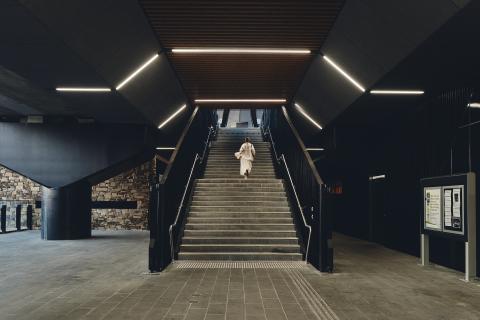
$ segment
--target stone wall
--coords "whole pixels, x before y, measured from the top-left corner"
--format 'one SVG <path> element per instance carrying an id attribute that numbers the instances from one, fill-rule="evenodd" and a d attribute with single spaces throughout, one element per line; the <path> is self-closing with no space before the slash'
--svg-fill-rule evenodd
<path id="1" fill-rule="evenodd" d="M 93 229 L 148 229 L 148 221 L 149 185 L 149 178 L 154 171 L 155 165 L 155 159 L 116 176 L 92 187 L 92 201 L 136 201 L 137 205 L 135 209 L 92 209 L 92 225 Z M 30 204 L 34 207 L 33 222 L 33 227 L 38 229 L 40 226 L 40 220 L 41 208 L 35 208 L 35 201 L 41 201 L 41 186 L 31 180 L 3 167 L 0 166 L 0 205 L 7 204 L 8 211 L 8 215 L 15 215 L 16 204 Z"/>
<path id="2" fill-rule="evenodd" d="M 92 201 L 137 201 L 137 209 L 92 209 L 92 225 L 94 229 L 148 229 L 148 223 L 149 185 L 149 177 L 154 171 L 154 161 L 149 161 L 134 169 L 125 172 L 92 187 Z"/>
<path id="3" fill-rule="evenodd" d="M 40 225 L 40 218 L 41 208 L 35 208 L 35 202 L 41 199 L 41 186 L 31 180 L 4 167 L 0 166 L 0 206 L 5 205 L 7 206 L 7 216 L 14 216 L 15 214 L 17 205 L 22 205 L 22 212 L 25 210 L 27 205 L 31 205 L 34 209 L 32 223 L 34 228 L 38 229 Z"/>

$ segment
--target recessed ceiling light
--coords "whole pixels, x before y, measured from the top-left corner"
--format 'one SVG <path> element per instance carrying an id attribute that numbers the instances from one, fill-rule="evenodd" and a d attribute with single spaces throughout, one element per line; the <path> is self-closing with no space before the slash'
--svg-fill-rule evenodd
<path id="1" fill-rule="evenodd" d="M 363 92 L 365 92 L 365 90 L 363 86 L 361 85 L 346 72 L 341 68 L 333 61 L 328 57 L 325 55 L 322 57 L 333 67 L 341 74 L 359 89 Z"/>
<path id="2" fill-rule="evenodd" d="M 185 104 L 179 108 L 176 112 L 169 117 L 163 122 L 158 126 L 158 129 L 161 129 L 163 127 L 174 118 L 188 106 Z"/>
<path id="3" fill-rule="evenodd" d="M 195 102 L 198 103 L 285 103 L 287 99 L 196 99 Z"/>
<path id="4" fill-rule="evenodd" d="M 156 147 L 156 150 L 175 150 L 175 147 Z"/>
<path id="5" fill-rule="evenodd" d="M 309 116 L 299 104 L 295 103 L 295 106 L 302 115 L 306 118 L 313 124 L 321 130 L 322 128 L 323 127 L 319 124 Z"/>
<path id="6" fill-rule="evenodd" d="M 370 92 L 371 94 L 390 95 L 420 95 L 424 94 L 424 91 L 418 90 L 371 90 Z"/>
<path id="7" fill-rule="evenodd" d="M 480 108 L 480 102 L 471 102 L 473 103 L 469 103 L 468 106 L 468 107 L 473 108 Z"/>
<path id="8" fill-rule="evenodd" d="M 160 56 L 157 54 L 155 54 L 155 55 L 148 60 L 148 61 L 143 64 L 131 74 L 116 87 L 116 90 L 118 90 L 122 88 L 125 85 L 132 79 L 148 66 L 156 59 Z"/>
<path id="9" fill-rule="evenodd" d="M 304 49 L 280 49 L 258 48 L 259 49 L 251 48 L 173 48 L 172 51 L 174 53 L 214 53 L 237 54 L 310 54 L 312 50 Z"/>
<path id="10" fill-rule="evenodd" d="M 85 87 L 58 87 L 57 86 L 56 91 L 63 92 L 109 92 L 112 90 L 109 88 L 103 88 Z"/>

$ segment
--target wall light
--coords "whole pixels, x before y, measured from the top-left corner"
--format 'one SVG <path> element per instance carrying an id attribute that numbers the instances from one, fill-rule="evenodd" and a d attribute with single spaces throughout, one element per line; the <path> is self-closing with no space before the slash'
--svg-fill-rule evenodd
<path id="1" fill-rule="evenodd" d="M 132 79 L 148 66 L 156 59 L 159 57 L 158 53 L 157 53 L 146 62 L 137 69 L 124 80 L 116 87 L 116 90 L 118 90 L 122 88 L 125 85 Z"/>
<path id="2" fill-rule="evenodd" d="M 326 149 L 322 148 L 306 148 L 307 151 L 323 151 Z"/>
<path id="3" fill-rule="evenodd" d="M 176 112 L 169 117 L 163 122 L 158 126 L 158 129 L 161 129 L 163 127 L 174 118 L 188 106 L 185 104 L 179 108 Z"/>
<path id="4" fill-rule="evenodd" d="M 418 90 L 371 90 L 370 92 L 371 94 L 388 95 L 420 95 L 424 94 L 424 91 Z"/>
<path id="5" fill-rule="evenodd" d="M 473 103 L 469 103 L 468 106 L 468 107 L 473 108 L 480 108 L 480 102 L 471 102 Z"/>
<path id="6" fill-rule="evenodd" d="M 285 103 L 287 99 L 196 99 L 195 102 L 198 103 Z"/>
<path id="7" fill-rule="evenodd" d="M 323 129 L 321 125 L 320 125 L 307 114 L 301 106 L 296 103 L 295 102 L 295 106 L 302 115 L 306 118 L 313 124 L 321 130 Z"/>
<path id="8" fill-rule="evenodd" d="M 237 54 L 310 54 L 312 50 L 304 49 L 273 49 L 261 48 L 257 49 L 253 48 L 173 48 L 172 51 L 174 53 L 214 53 Z"/>
<path id="9" fill-rule="evenodd" d="M 333 67 L 347 79 L 359 89 L 363 92 L 365 92 L 365 90 L 363 86 L 361 85 L 348 74 L 338 66 L 338 65 L 325 55 L 322 57 Z"/>
<path id="10" fill-rule="evenodd" d="M 109 92 L 112 90 L 109 88 L 103 88 L 83 87 L 58 87 L 54 90 L 61 92 Z"/>
<path id="11" fill-rule="evenodd" d="M 175 147 L 156 147 L 156 150 L 175 150 Z"/>

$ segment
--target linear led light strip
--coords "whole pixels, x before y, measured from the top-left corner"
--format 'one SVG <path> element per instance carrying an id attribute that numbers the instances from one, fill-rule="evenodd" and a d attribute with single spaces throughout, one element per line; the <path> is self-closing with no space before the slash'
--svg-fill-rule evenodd
<path id="1" fill-rule="evenodd" d="M 237 54 L 310 54 L 312 50 L 304 49 L 275 49 L 261 48 L 257 49 L 251 48 L 173 48 L 172 51 L 174 53 L 214 53 Z"/>
<path id="2" fill-rule="evenodd" d="M 156 54 L 143 64 L 131 74 L 124 80 L 118 85 L 117 84 L 116 90 L 118 90 L 122 88 L 124 86 L 131 80 L 147 67 L 155 60 L 159 57 L 158 53 L 156 53 Z"/>
<path id="3" fill-rule="evenodd" d="M 480 108 L 480 102 L 471 102 L 473 103 L 469 103 L 468 106 L 468 107 L 473 108 Z"/>
<path id="4" fill-rule="evenodd" d="M 333 61 L 328 57 L 325 55 L 322 57 L 333 67 L 348 80 L 353 84 L 359 89 L 363 92 L 365 92 L 365 88 L 361 85 L 346 72 L 341 68 Z"/>
<path id="5" fill-rule="evenodd" d="M 109 92 L 112 90 L 109 88 L 103 88 L 85 87 L 58 87 L 57 86 L 56 91 L 63 92 Z"/>
<path id="6" fill-rule="evenodd" d="M 195 102 L 198 103 L 285 103 L 287 99 L 196 99 Z"/>
<path id="7" fill-rule="evenodd" d="M 424 94 L 424 91 L 418 90 L 371 90 L 370 92 L 371 94 L 386 95 L 420 95 Z"/>
<path id="8" fill-rule="evenodd" d="M 370 180 L 385 179 L 386 177 L 387 176 L 383 174 L 383 175 L 372 176 L 369 178 Z"/>
<path id="9" fill-rule="evenodd" d="M 307 151 L 323 151 L 326 149 L 322 148 L 306 148 Z"/>
<path id="10" fill-rule="evenodd" d="M 156 150 L 175 150 L 175 147 L 156 147 Z"/>
<path id="11" fill-rule="evenodd" d="M 323 127 L 319 124 L 308 115 L 301 106 L 296 103 L 295 102 L 295 106 L 301 114 L 313 124 L 321 130 L 322 128 Z"/>
<path id="12" fill-rule="evenodd" d="M 185 104 L 182 106 L 174 113 L 158 126 L 158 129 L 161 129 L 163 127 L 174 118 L 188 106 Z"/>

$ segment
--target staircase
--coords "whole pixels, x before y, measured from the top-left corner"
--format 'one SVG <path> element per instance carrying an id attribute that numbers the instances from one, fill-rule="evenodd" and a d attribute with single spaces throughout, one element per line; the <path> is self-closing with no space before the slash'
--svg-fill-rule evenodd
<path id="1" fill-rule="evenodd" d="M 276 178 L 268 143 L 263 141 L 260 130 L 256 128 L 240 129 L 220 128 L 210 151 L 203 180 L 197 179 L 180 248 L 179 260 L 301 260 L 302 256 L 298 242 L 289 205 L 282 180 Z M 246 180 L 239 173 L 239 161 L 233 156 L 248 135 L 251 139 L 257 152 L 250 177 Z"/>

